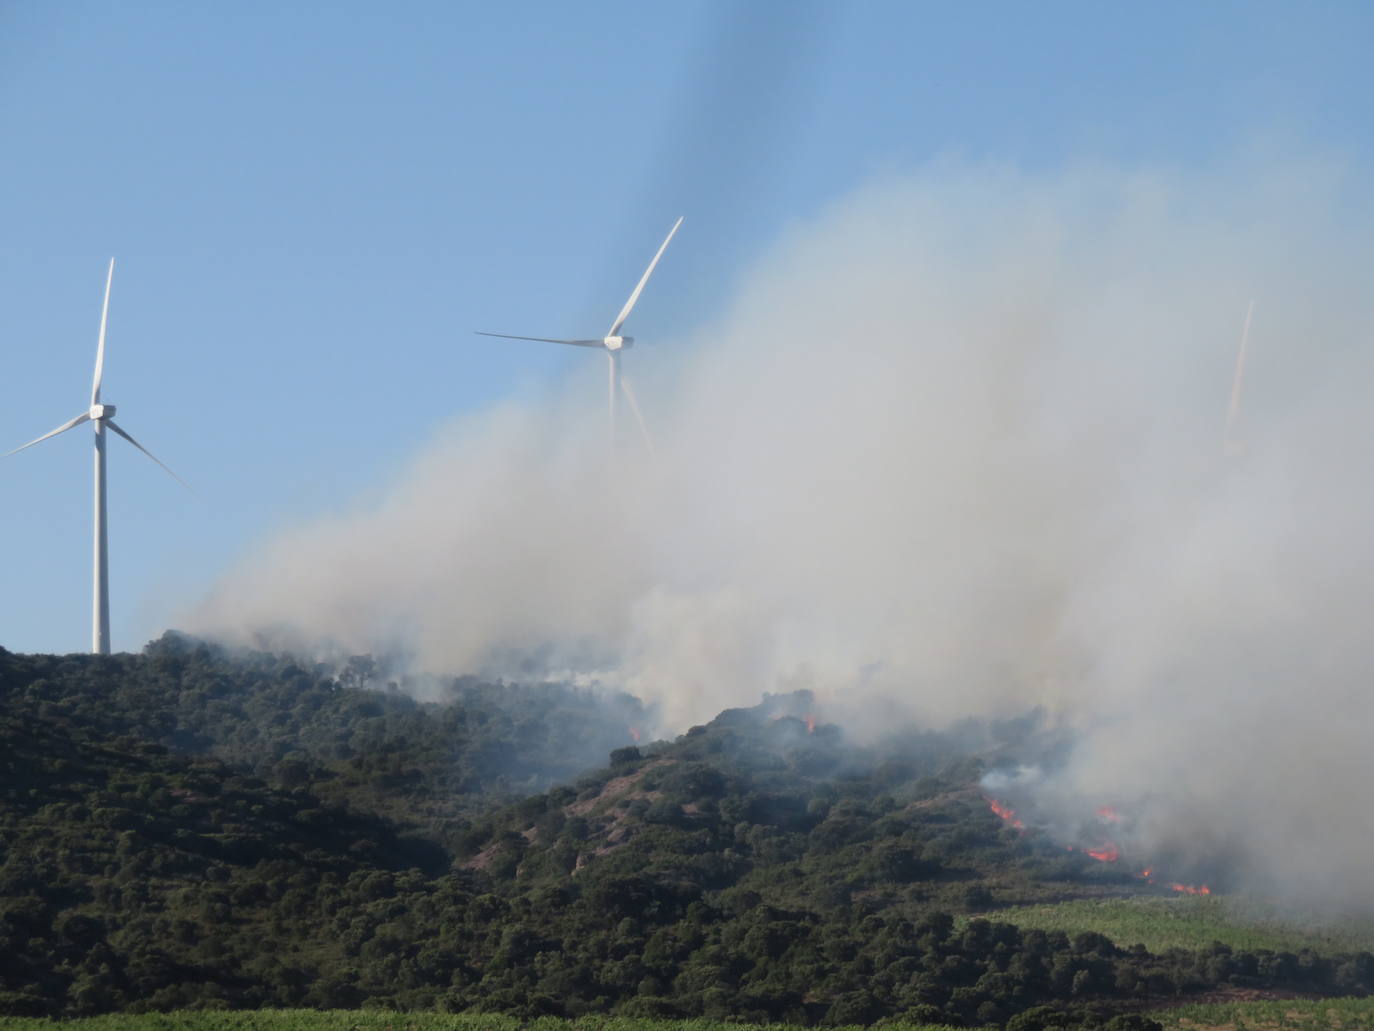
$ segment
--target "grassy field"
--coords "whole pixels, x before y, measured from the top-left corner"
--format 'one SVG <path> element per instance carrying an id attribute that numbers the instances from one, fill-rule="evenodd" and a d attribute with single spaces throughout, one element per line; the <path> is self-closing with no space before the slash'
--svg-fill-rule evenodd
<path id="1" fill-rule="evenodd" d="M 428 1013 L 402 1014 L 380 1011 L 263 1010 L 228 1012 L 205 1011 L 134 1015 L 114 1015 L 67 1021 L 0 1017 L 0 1031 L 245 1031 L 802 1031 L 786 1025 L 756 1025 L 698 1021 L 656 1021 L 594 1017 L 569 1020 L 546 1018 L 525 1022 L 513 1017 L 432 1014 Z M 1169 1031 L 1374 1031 L 1374 1000 L 1368 999 L 1289 1000 L 1182 1006 L 1150 1013 Z M 954 1031 L 931 1025 L 883 1024 L 883 1031 Z"/>
<path id="2" fill-rule="evenodd" d="M 1374 924 L 1353 922 L 1323 926 L 1301 923 L 1261 903 L 1216 896 L 1198 897 L 1093 900 L 1011 908 L 987 914 L 989 918 L 1028 928 L 1076 933 L 1091 931 L 1103 934 L 1122 948 L 1141 943 L 1154 952 L 1174 947 L 1194 949 L 1219 941 L 1239 950 L 1297 951 L 1306 947 L 1322 953 L 1374 951 Z"/>
<path id="3" fill-rule="evenodd" d="M 1374 998 L 1361 999 L 1289 1000 L 1183 1006 L 1150 1014 L 1170 1031 L 1367 1031 L 1374 1028 Z"/>
<path id="4" fill-rule="evenodd" d="M 196 1011 L 134 1015 L 111 1015 L 66 1021 L 0 1017 L 0 1031 L 193 1031 L 766 1031 L 805 1031 L 788 1025 L 752 1025 L 701 1020 L 687 1021 L 657 1021 L 622 1018 L 589 1017 L 572 1020 L 541 1018 L 531 1021 L 499 1015 L 485 1016 L 420 1013 L 403 1014 L 374 1010 L 352 1011 L 261 1010 L 228 1012 Z M 933 1025 L 892 1025 L 884 1025 L 884 1031 L 952 1031 L 956 1029 Z"/>

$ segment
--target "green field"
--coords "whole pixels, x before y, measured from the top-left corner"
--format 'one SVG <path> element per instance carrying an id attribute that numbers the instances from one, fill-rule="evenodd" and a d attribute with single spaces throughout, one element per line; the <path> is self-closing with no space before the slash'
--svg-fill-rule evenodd
<path id="1" fill-rule="evenodd" d="M 541 1019 L 525 1022 L 513 1017 L 433 1014 L 401 1014 L 382 1011 L 263 1010 L 228 1012 L 207 1011 L 133 1015 L 112 1015 L 61 1022 L 47 1019 L 0 1018 L 0 1031 L 189 1031 L 439 1031 L 801 1031 L 786 1025 L 759 1025 L 696 1021 L 653 1021 L 619 1018 Z M 1374 1028 L 1374 998 L 1364 999 L 1293 1000 L 1182 1006 L 1150 1013 L 1170 1031 L 1367 1031 Z M 948 1031 L 942 1027 L 884 1023 L 884 1031 Z"/>
<path id="2" fill-rule="evenodd" d="M 161 1014 L 113 1015 L 63 1021 L 43 1019 L 0 1017 L 0 1031 L 163 1031 L 766 1031 L 804 1031 L 789 1025 L 738 1024 L 704 1020 L 664 1021 L 601 1017 L 585 1017 L 574 1020 L 543 1018 L 527 1021 L 507 1016 L 454 1015 L 430 1013 L 397 1013 L 375 1010 L 351 1011 L 261 1010 L 228 1012 L 188 1011 Z M 883 1024 L 885 1031 L 951 1031 L 955 1029 L 933 1025 Z"/>
<path id="3" fill-rule="evenodd" d="M 1189 1005 L 1152 1013 L 1169 1031 L 1366 1031 L 1374 1028 L 1374 998 L 1359 999 L 1285 1000 L 1206 1005 Z"/>
<path id="4" fill-rule="evenodd" d="M 1182 897 L 1178 898 L 1069 901 L 1050 905 L 1015 907 L 987 914 L 988 919 L 1011 923 L 1024 928 L 1066 932 L 1070 935 L 1087 931 L 1101 933 L 1123 948 L 1140 943 L 1155 953 L 1169 948 L 1198 949 L 1219 941 L 1238 950 L 1296 951 L 1307 948 L 1324 953 L 1374 951 L 1374 925 L 1368 922 L 1327 925 L 1303 924 L 1259 903 L 1224 897 Z"/>

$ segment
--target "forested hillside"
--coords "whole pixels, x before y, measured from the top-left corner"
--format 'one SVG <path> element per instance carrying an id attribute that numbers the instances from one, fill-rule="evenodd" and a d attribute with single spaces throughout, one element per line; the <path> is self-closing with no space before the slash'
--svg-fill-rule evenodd
<path id="1" fill-rule="evenodd" d="M 1034 757 L 1055 743 L 1033 717 L 939 733 L 907 732 L 861 748 L 816 717 L 807 695 L 771 697 L 755 708 L 728 711 L 670 743 L 625 744 L 643 709 L 631 699 L 556 688 L 449 682 L 425 705 L 370 679 L 366 659 L 334 672 L 267 655 L 232 655 L 173 636 L 134 656 L 0 656 L 0 1013 L 62 1015 L 204 1006 L 349 1008 L 365 1005 L 573 1016 L 595 1013 L 850 1025 L 885 1018 L 996 1026 L 1043 1005 L 1065 1013 L 1038 1022 L 1094 1026 L 1121 1012 L 1226 988 L 1357 994 L 1374 989 L 1374 957 L 1213 947 L 1152 952 L 1096 934 L 1024 929 L 995 920 L 1004 905 L 1155 891 L 1136 878 L 999 820 L 975 786 L 987 764 Z"/>
<path id="2" fill-rule="evenodd" d="M 521 796 L 546 789 L 604 761 L 609 750 L 629 742 L 651 718 L 639 701 L 627 695 L 576 690 L 557 686 L 488 683 L 469 677 L 406 684 L 407 691 L 380 676 L 369 657 L 355 657 L 335 667 L 305 664 L 289 656 L 223 650 L 171 632 L 138 655 L 15 655 L 0 649 L 0 689 L 7 713 L 28 713 L 53 726 L 81 726 L 112 739 L 124 737 L 157 744 L 177 754 L 212 756 L 288 788 L 308 782 L 320 796 L 398 816 L 437 822 L 496 797 Z M 421 704 L 411 696 L 419 691 L 437 700 Z"/>

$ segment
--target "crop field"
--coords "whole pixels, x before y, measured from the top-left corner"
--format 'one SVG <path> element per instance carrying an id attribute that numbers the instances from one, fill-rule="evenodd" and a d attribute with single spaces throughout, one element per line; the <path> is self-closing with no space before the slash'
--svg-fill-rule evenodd
<path id="1" fill-rule="evenodd" d="M 514 1017 L 415 1013 L 405 1014 L 374 1010 L 352 1011 L 262 1010 L 229 1012 L 189 1011 L 162 1014 L 112 1015 L 65 1021 L 0 1017 L 0 1031 L 182 1031 L 523 1031 L 801 1031 L 786 1025 L 759 1025 L 696 1021 L 653 1021 L 621 1018 L 539 1019 L 527 1022 Z M 1169 1031 L 1369 1031 L 1374 1028 L 1374 999 L 1331 999 L 1323 1000 L 1287 1000 L 1180 1006 L 1151 1013 Z M 884 1023 L 884 1031 L 953 1031 L 935 1026 Z"/>
<path id="2" fill-rule="evenodd" d="M 1367 1031 L 1374 1028 L 1374 998 L 1348 999 L 1282 1000 L 1183 1006 L 1152 1013 L 1152 1017 L 1160 1021 L 1168 1031 Z"/>
<path id="3" fill-rule="evenodd" d="M 1374 922 L 1349 922 L 1326 925 L 1300 922 L 1258 902 L 1216 896 L 1198 897 L 1093 900 L 1008 908 L 988 914 L 988 918 L 1028 928 L 1072 933 L 1100 932 L 1122 948 L 1141 943 L 1154 952 L 1170 948 L 1198 949 L 1219 941 L 1238 950 L 1296 951 L 1305 948 L 1324 953 L 1374 951 Z"/>
<path id="4" fill-rule="evenodd" d="M 575 1019 L 543 1018 L 527 1021 L 511 1016 L 425 1013 L 398 1013 L 380 1010 L 339 1011 L 283 1010 L 258 1010 L 250 1011 L 187 1011 L 157 1014 L 120 1014 L 62 1021 L 45 1019 L 0 1017 L 0 1031 L 194 1031 L 766 1031 L 804 1031 L 787 1025 L 760 1025 L 699 1020 L 665 1021 L 603 1017 L 587 1017 Z M 884 1024 L 885 1031 L 955 1031 L 938 1025 Z"/>

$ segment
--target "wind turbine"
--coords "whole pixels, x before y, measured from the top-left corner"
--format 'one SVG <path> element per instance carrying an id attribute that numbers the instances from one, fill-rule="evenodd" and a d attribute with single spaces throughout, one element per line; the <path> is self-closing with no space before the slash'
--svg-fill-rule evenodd
<path id="1" fill-rule="evenodd" d="M 94 425 L 94 555 L 92 654 L 109 655 L 108 550 L 107 546 L 105 428 L 127 440 L 184 486 L 185 482 L 112 420 L 117 408 L 111 404 L 102 404 L 100 398 L 108 311 L 114 264 L 112 257 L 109 267 L 102 311 L 90 406 L 87 410 L 40 437 L 0 457 L 7 457 L 89 421 Z"/>
<path id="2" fill-rule="evenodd" d="M 1255 301 L 1251 299 L 1247 309 L 1233 379 L 1232 389 L 1226 417 L 1223 444 L 1224 457 L 1233 457 L 1241 453 L 1243 447 L 1236 438 L 1235 431 L 1240 410 L 1243 382 L 1248 349 L 1248 341 Z"/>
<path id="3" fill-rule="evenodd" d="M 604 349 L 609 361 L 608 400 L 610 435 L 612 446 L 615 440 L 617 394 L 623 390 L 634 414 L 647 444 L 652 450 L 652 443 L 634 394 L 628 381 L 621 376 L 620 352 L 634 346 L 634 337 L 621 335 L 621 330 L 638 300 L 643 289 L 669 243 L 684 220 L 680 217 L 667 235 L 606 335 L 598 339 L 543 338 L 477 331 L 477 335 Z"/>

